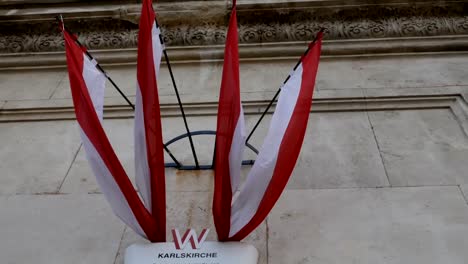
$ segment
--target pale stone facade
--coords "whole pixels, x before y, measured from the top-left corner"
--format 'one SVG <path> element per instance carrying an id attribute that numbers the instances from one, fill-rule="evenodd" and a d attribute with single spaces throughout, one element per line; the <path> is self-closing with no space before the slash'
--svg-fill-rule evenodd
<path id="1" fill-rule="evenodd" d="M 468 193 L 468 6 L 464 1 L 403 1 L 279 0 L 238 1 L 241 63 L 241 88 L 248 129 L 253 125 L 318 29 L 325 27 L 326 33 L 308 130 L 299 161 L 286 190 L 268 218 L 246 241 L 256 246 L 260 253 L 260 263 L 468 263 L 468 207 L 465 197 Z M 115 217 L 101 195 L 85 158 L 75 122 L 61 37 L 53 17 L 63 13 L 67 26 L 78 35 L 125 93 L 134 101 L 137 24 L 139 12 L 139 1 L 23 1 L 0 0 L 0 263 L 117 263 L 122 263 L 122 251 L 133 241 L 141 241 Z M 214 130 L 222 66 L 223 44 L 231 1 L 166 1 L 155 4 L 191 130 Z M 216 239 L 210 209 L 213 180 L 212 171 L 181 171 L 167 169 L 168 228 L 211 227 L 210 239 Z M 128 173 L 133 176 L 133 112 L 109 84 L 106 91 L 105 127 L 116 150 Z M 164 138 L 168 140 L 184 132 L 167 68 L 163 65 L 159 82 Z M 214 137 L 195 137 L 195 146 L 203 163 L 211 163 Z M 187 142 L 179 142 L 170 149 L 185 163 L 193 163 Z M 252 143 L 259 148 L 268 127 L 268 117 L 253 137 Z M 249 151 L 246 158 L 256 158 Z"/>

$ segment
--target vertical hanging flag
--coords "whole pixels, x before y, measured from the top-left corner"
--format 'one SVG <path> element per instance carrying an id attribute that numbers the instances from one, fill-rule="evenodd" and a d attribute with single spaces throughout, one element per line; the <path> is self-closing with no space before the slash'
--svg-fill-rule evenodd
<path id="1" fill-rule="evenodd" d="M 144 0 L 143 2 L 139 27 L 138 44 L 137 75 L 136 103 L 135 108 L 135 125 L 134 129 L 135 137 L 135 157 L 136 183 L 147 208 L 152 214 L 156 222 L 158 233 L 158 242 L 165 241 L 166 212 L 164 159 L 160 109 L 157 85 L 157 80 L 163 49 L 160 39 L 160 31 L 155 21 L 155 14 L 153 9 L 151 0 Z"/>
<path id="2" fill-rule="evenodd" d="M 255 162 L 240 190 L 239 196 L 231 203 L 232 192 L 235 188 L 229 180 L 230 173 L 235 170 L 230 166 L 241 166 L 241 162 L 233 164 L 224 151 L 216 151 L 216 166 L 229 166 L 229 169 L 224 167 L 215 169 L 215 194 L 213 203 L 221 208 L 214 207 L 215 222 L 222 223 L 222 234 L 218 233 L 219 239 L 237 241 L 241 240 L 254 230 L 267 216 L 280 196 L 286 185 L 297 161 L 304 138 L 310 111 L 321 49 L 322 32 L 319 32 L 316 40 L 310 45 L 307 53 L 302 57 L 300 62 L 281 89 L 280 96 L 266 137 Z M 218 130 L 221 122 L 227 122 L 226 120 L 237 120 L 240 111 L 231 110 L 241 102 L 231 94 L 232 100 L 229 111 L 222 118 L 218 113 Z M 244 142 L 234 140 L 234 133 L 223 132 L 224 142 L 240 144 L 235 147 L 228 145 L 231 149 L 244 148 Z M 223 90 L 221 92 L 219 109 L 223 108 Z M 223 75 L 223 82 L 230 82 L 226 78 L 236 79 L 232 76 Z M 238 69 L 238 64 L 231 62 L 230 67 Z M 233 129 L 235 121 L 231 121 L 228 127 Z M 217 135 L 216 148 L 218 148 L 218 133 Z M 225 58 L 225 67 L 229 63 Z M 225 230 L 229 230 L 227 235 Z"/>
<path id="3" fill-rule="evenodd" d="M 303 143 L 311 108 L 312 98 L 321 50 L 322 32 L 319 32 L 316 41 L 311 44 L 310 49 L 301 61 L 282 88 L 275 111 L 272 118 L 268 132 L 255 162 L 237 199 L 233 204 L 232 209 L 230 236 L 231 240 L 241 240 L 256 228 L 266 217 L 271 210 L 283 191 L 293 171 Z"/>
<path id="4" fill-rule="evenodd" d="M 223 70 L 218 109 L 217 122 L 217 128 L 215 144 L 215 160 L 214 164 L 215 176 L 215 186 L 213 202 L 213 211 L 214 221 L 219 240 L 223 241 L 228 239 L 230 222 L 231 205 L 232 197 L 239 185 L 243 151 L 245 142 L 244 120 L 240 97 L 239 64 L 236 1 L 233 1 L 233 6 L 230 18 L 225 48 Z"/>
<path id="5" fill-rule="evenodd" d="M 156 241 L 158 234 L 154 219 L 143 204 L 118 159 L 105 133 L 101 123 L 103 114 L 103 107 L 104 91 L 106 76 L 96 68 L 96 62 L 87 57 L 85 49 L 76 45 L 74 36 L 68 33 L 62 25 L 62 29 L 64 36 L 69 77 L 76 117 L 79 125 L 81 137 L 87 158 L 96 177 L 98 183 L 113 211 L 118 217 L 138 234 L 152 241 Z"/>

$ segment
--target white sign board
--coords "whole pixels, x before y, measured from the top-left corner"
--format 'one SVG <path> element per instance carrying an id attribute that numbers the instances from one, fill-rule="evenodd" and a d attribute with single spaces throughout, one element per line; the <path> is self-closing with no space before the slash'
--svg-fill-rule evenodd
<path id="1" fill-rule="evenodd" d="M 174 242 L 143 244 L 133 244 L 126 249 L 124 263 L 127 264 L 240 264 L 257 264 L 258 258 L 258 252 L 256 248 L 250 245 L 240 242 L 218 242 L 206 241 L 200 248 L 195 249 L 189 245 L 181 249 L 177 249 Z"/>

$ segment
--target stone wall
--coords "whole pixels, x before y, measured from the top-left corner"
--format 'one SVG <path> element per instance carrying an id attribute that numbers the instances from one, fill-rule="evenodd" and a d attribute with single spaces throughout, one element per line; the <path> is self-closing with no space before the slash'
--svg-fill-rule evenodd
<path id="1" fill-rule="evenodd" d="M 246 128 L 249 132 L 316 32 L 323 26 L 326 33 L 306 136 L 295 170 L 284 193 L 267 219 L 245 240 L 260 250 L 259 264 L 310 263 L 392 263 L 467 264 L 468 224 L 468 162 L 468 10 L 466 1 L 364 0 L 239 0 L 238 5 L 241 61 L 240 66 L 241 96 L 246 117 Z M 79 36 L 131 101 L 135 101 L 136 79 L 136 44 L 139 1 L 19 0 L 0 0 L 0 209 L 0 254 L 3 263 L 78 263 L 123 263 L 124 249 L 133 242 L 144 242 L 114 216 L 99 189 L 85 156 L 75 121 L 62 40 L 54 17 L 62 13 L 67 26 Z M 224 40 L 230 5 L 230 1 L 175 1 L 165 0 L 155 5 L 164 34 L 173 70 L 191 130 L 216 130 L 217 101 L 221 79 Z M 168 228 L 211 228 L 208 240 L 216 240 L 211 212 L 213 181 L 212 171 L 181 171 L 167 167 L 166 174 Z M 133 111 L 108 82 L 105 97 L 104 127 L 125 170 L 134 182 Z M 163 63 L 158 79 L 164 143 L 185 132 L 167 67 Z M 212 162 L 214 136 L 196 136 L 193 141 L 203 165 Z M 187 140 L 169 146 L 174 155 L 186 165 L 194 164 Z M 268 114 L 249 142 L 260 149 L 272 115 Z M 245 159 L 255 159 L 254 153 L 246 150 Z M 244 166 L 243 174 L 251 167 Z"/>

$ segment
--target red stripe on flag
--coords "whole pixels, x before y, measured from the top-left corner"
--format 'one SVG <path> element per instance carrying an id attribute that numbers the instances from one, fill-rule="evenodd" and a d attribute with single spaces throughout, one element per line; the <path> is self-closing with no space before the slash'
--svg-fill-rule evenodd
<path id="1" fill-rule="evenodd" d="M 306 130 L 311 107 L 313 91 L 315 86 L 315 82 L 321 50 L 322 33 L 320 32 L 316 42 L 307 55 L 303 58 L 302 63 L 303 70 L 302 77 L 301 88 L 292 117 L 288 124 L 286 131 L 280 146 L 279 153 L 272 178 L 257 211 L 249 223 L 228 240 L 236 241 L 240 241 L 253 231 L 267 216 L 279 198 L 285 187 L 295 166 L 298 157 L 302 146 Z"/>
<path id="2" fill-rule="evenodd" d="M 95 111 L 87 88 L 82 75 L 83 71 L 83 60 L 84 56 L 83 52 L 74 42 L 72 37 L 66 32 L 64 33 L 67 61 L 69 73 L 70 83 L 77 120 L 83 131 L 90 140 L 114 178 L 115 181 L 120 189 L 139 224 L 145 233 L 149 240 L 153 241 L 157 234 L 157 230 L 155 229 L 154 220 L 144 206 L 124 170 L 112 148 Z"/>
<path id="3" fill-rule="evenodd" d="M 143 0 L 142 12 L 140 20 L 138 42 L 137 77 L 142 97 L 143 113 L 146 136 L 147 154 L 148 162 L 151 178 L 151 195 L 152 213 L 156 222 L 158 233 L 156 241 L 161 242 L 167 241 L 165 232 L 166 224 L 166 208 L 165 185 L 165 175 L 163 145 L 159 99 L 158 95 L 155 68 L 153 59 L 152 38 L 152 28 L 155 21 L 155 16 L 151 0 Z"/>
<path id="4" fill-rule="evenodd" d="M 215 185 L 213 203 L 213 211 L 214 221 L 219 241 L 227 240 L 229 236 L 232 193 L 229 163 L 229 156 L 234 133 L 241 111 L 240 107 L 239 68 L 238 41 L 237 22 L 236 9 L 234 4 L 231 14 L 226 42 L 224 60 L 223 71 L 218 108 L 215 159 Z"/>

